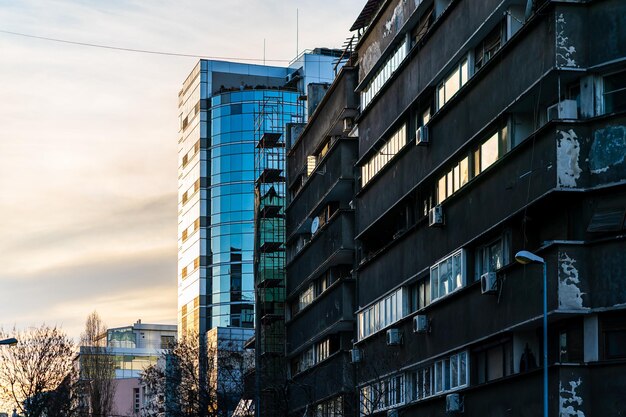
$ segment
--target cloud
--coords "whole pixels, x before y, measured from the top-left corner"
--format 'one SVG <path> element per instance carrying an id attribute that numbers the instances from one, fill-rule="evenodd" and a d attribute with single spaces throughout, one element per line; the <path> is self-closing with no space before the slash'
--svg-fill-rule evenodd
<path id="1" fill-rule="evenodd" d="M 145 320 L 174 320 L 176 300 L 177 190 L 178 91 L 197 60 L 117 51 L 36 40 L 0 33 L 0 95 L 3 105 L 0 115 L 0 231 L 0 317 L 4 325 L 58 323 L 75 333 L 89 312 L 96 307 L 110 325 L 124 325 L 141 317 Z M 112 0 L 98 3 L 91 0 L 28 0 L 14 1 L 0 0 L 0 20 L 3 30 L 123 47 L 216 56 L 262 58 L 264 39 L 267 59 L 292 59 L 296 53 L 296 36 L 300 50 L 319 46 L 340 47 L 365 0 L 334 2 L 327 0 L 233 0 L 226 2 L 190 0 Z M 296 35 L 296 8 L 299 13 L 299 31 Z"/>
<path id="2" fill-rule="evenodd" d="M 129 320 L 142 318 L 144 322 L 163 322 L 176 323 L 176 280 L 175 251 L 156 251 L 144 253 L 130 253 L 126 256 L 100 260 L 51 269 L 31 274 L 22 274 L 4 275 L 0 281 L 0 292 L 2 299 L 0 306 L 1 327 L 9 328 L 16 324 L 20 327 L 43 323 L 61 325 L 73 338 L 79 335 L 85 318 L 92 310 L 97 310 L 106 322 L 112 327 L 130 324 Z"/>

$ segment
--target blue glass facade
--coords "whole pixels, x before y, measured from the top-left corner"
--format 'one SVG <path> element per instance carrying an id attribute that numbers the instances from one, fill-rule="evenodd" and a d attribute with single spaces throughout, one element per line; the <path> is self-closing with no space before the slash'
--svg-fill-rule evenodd
<path id="1" fill-rule="evenodd" d="M 253 266 L 254 244 L 254 194 L 255 172 L 255 150 L 258 139 L 264 132 L 275 132 L 283 129 L 286 123 L 299 121 L 303 118 L 298 113 L 297 92 L 274 89 L 247 89 L 216 94 L 211 99 L 210 121 L 209 168 L 209 200 L 210 220 L 208 226 L 209 251 L 207 289 L 207 315 L 209 328 L 221 326 L 254 327 L 254 279 Z M 263 112 L 266 117 L 259 117 Z"/>

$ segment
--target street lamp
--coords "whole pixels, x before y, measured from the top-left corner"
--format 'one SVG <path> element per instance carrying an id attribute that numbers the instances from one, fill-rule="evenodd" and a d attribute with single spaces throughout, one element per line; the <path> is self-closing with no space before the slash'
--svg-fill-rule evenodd
<path id="1" fill-rule="evenodd" d="M 12 346 L 17 344 L 18 343 L 17 339 L 13 338 L 7 338 L 9 339 L 0 340 L 0 345 L 8 345 Z"/>
<path id="2" fill-rule="evenodd" d="M 515 256 L 516 261 L 521 264 L 543 264 L 543 399 L 544 417 L 548 417 L 548 364 L 547 319 L 547 267 L 544 259 L 531 252 L 523 250 L 518 252 Z"/>

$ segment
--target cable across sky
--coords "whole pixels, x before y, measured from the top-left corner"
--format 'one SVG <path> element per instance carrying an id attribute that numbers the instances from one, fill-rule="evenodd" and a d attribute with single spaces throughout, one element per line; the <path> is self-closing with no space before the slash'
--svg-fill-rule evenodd
<path id="1" fill-rule="evenodd" d="M 0 33 L 29 38 L 74 45 L 97 48 L 130 52 L 177 57 L 186 57 L 203 59 L 216 60 L 252 61 L 263 62 L 289 62 L 292 60 L 284 59 L 245 58 L 239 57 L 226 57 L 210 56 L 198 54 L 190 54 L 140 49 L 122 47 L 84 42 L 73 41 L 65 39 L 54 38 L 23 33 L 4 30 L 0 29 Z"/>

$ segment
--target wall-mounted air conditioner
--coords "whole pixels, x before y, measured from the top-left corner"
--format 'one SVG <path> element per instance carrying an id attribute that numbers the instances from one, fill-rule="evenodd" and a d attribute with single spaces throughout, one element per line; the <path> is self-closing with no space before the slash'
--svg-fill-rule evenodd
<path id="1" fill-rule="evenodd" d="M 429 211 L 429 226 L 432 227 L 436 227 L 443 226 L 444 224 L 444 217 L 442 207 L 441 205 L 438 205 L 434 207 Z"/>
<path id="2" fill-rule="evenodd" d="M 480 279 L 481 283 L 481 294 L 493 294 L 497 293 L 498 285 L 497 276 L 495 272 L 488 272 L 481 275 Z"/>
<path id="3" fill-rule="evenodd" d="M 547 108 L 547 121 L 558 119 L 578 119 L 577 108 L 577 102 L 574 100 L 563 100 Z"/>
<path id="4" fill-rule="evenodd" d="M 427 126 L 420 126 L 416 131 L 416 145 L 420 146 L 421 145 L 427 145 L 429 142 L 429 130 Z"/>
<path id="5" fill-rule="evenodd" d="M 461 395 L 457 393 L 453 393 L 446 396 L 446 412 L 450 413 L 463 412 L 463 401 Z"/>
<path id="6" fill-rule="evenodd" d="M 428 330 L 428 319 L 426 315 L 417 315 L 413 317 L 413 331 L 416 333 L 426 333 Z"/>
<path id="7" fill-rule="evenodd" d="M 362 360 L 362 354 L 361 350 L 357 348 L 353 348 L 350 352 L 351 352 L 351 363 L 360 363 Z"/>
<path id="8" fill-rule="evenodd" d="M 386 342 L 388 346 L 398 345 L 402 344 L 402 334 L 400 330 L 398 329 L 388 329 L 386 333 Z"/>

